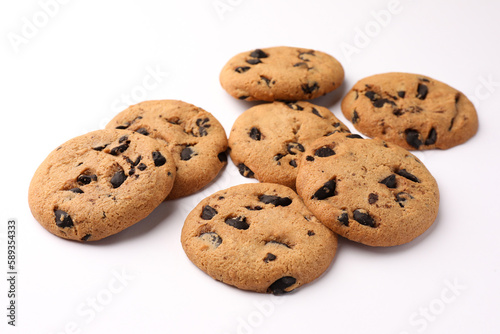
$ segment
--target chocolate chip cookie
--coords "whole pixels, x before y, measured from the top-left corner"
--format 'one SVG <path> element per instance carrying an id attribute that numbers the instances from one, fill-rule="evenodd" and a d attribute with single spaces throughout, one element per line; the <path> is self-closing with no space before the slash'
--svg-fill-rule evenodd
<path id="1" fill-rule="evenodd" d="M 407 243 L 420 235 L 430 227 L 437 216 L 439 204 L 439 193 L 436 181 L 420 160 L 403 148 L 378 139 L 362 139 L 359 135 L 336 133 L 316 140 L 304 154 L 298 171 L 297 182 L 297 190 L 306 205 L 320 221 L 335 232 L 354 241 L 373 246 L 392 246 Z"/>
<path id="2" fill-rule="evenodd" d="M 181 239 L 182 245 L 189 259 L 202 270 L 215 279 L 244 290 L 250 290 L 263 293 L 268 292 L 279 295 L 289 292 L 317 278 L 328 268 L 336 252 L 337 240 L 335 234 L 319 222 L 304 205 L 298 195 L 289 188 L 278 184 L 258 183 L 240 185 L 217 192 L 201 201 L 187 217 L 182 230 Z"/>
<path id="3" fill-rule="evenodd" d="M 201 189 L 213 180 L 227 162 L 226 152 L 227 146 L 227 137 L 223 127 L 213 115 L 203 109 L 182 101 L 172 100 L 157 100 L 155 101 L 147 101 L 131 106 L 120 113 L 110 121 L 106 128 L 127 129 L 158 140 L 166 146 L 173 156 L 177 169 L 177 174 L 173 189 L 167 199 L 174 199 L 189 195 Z"/>
<path id="4" fill-rule="evenodd" d="M 230 154 L 232 160 L 243 176 L 256 178 L 261 182 L 279 183 L 294 189 L 297 172 L 297 168 L 304 151 L 315 139 L 338 131 L 343 132 L 349 132 L 348 128 L 337 119 L 327 108 L 301 101 L 302 102 L 276 102 L 263 104 L 252 107 L 239 116 L 235 122 L 230 133 L 229 140 Z"/>
<path id="5" fill-rule="evenodd" d="M 49 154 L 35 172 L 29 188 L 29 205 L 33 215 L 38 222 L 51 233 L 63 238 L 81 241 L 95 241 L 117 233 L 145 218 L 162 202 L 172 189 L 176 172 L 173 158 L 166 147 L 157 141 L 134 132 L 122 130 L 99 130 L 71 139 Z"/>
<path id="6" fill-rule="evenodd" d="M 368 77 L 358 81 L 342 101 L 342 110 L 346 118 L 352 121 L 356 129 L 370 137 L 377 137 L 396 144 L 410 150 L 447 149 L 465 142 L 477 132 L 478 126 L 478 119 L 476 111 L 470 100 L 461 92 L 441 82 L 426 76 L 407 73 L 385 73 Z"/>
<path id="7" fill-rule="evenodd" d="M 269 48 L 258 49 L 241 53 L 230 59 L 223 68 L 220 74 L 220 82 L 223 88 L 231 95 L 236 98 L 248 101 L 258 100 L 263 101 L 271 101 L 280 100 L 284 101 L 313 99 L 332 91 L 340 86 L 344 78 L 344 70 L 340 63 L 333 57 L 323 52 L 309 49 L 290 47 L 273 47 Z"/>

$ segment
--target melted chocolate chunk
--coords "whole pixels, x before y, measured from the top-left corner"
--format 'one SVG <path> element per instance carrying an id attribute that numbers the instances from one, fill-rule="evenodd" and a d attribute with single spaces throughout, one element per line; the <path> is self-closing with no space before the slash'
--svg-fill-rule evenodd
<path id="1" fill-rule="evenodd" d="M 243 230 L 247 230 L 249 228 L 249 224 L 246 221 L 246 217 L 238 216 L 240 217 L 232 218 L 227 218 L 225 221 L 225 223 L 237 229 Z"/>
<path id="2" fill-rule="evenodd" d="M 395 174 L 392 174 L 380 181 L 378 182 L 385 185 L 389 188 L 396 188 L 397 186 L 396 178 Z"/>
<path id="3" fill-rule="evenodd" d="M 291 248 L 288 244 L 281 242 L 273 240 L 271 240 L 265 243 L 267 244 L 265 245 L 272 244 L 286 247 L 287 248 L 291 249 Z"/>
<path id="4" fill-rule="evenodd" d="M 253 178 L 254 176 L 254 172 L 245 165 L 246 164 L 241 163 L 237 166 L 241 175 L 248 178 Z"/>
<path id="5" fill-rule="evenodd" d="M 101 146 L 95 147 L 94 146 L 93 150 L 100 151 L 104 150 L 109 144 L 106 144 Z"/>
<path id="6" fill-rule="evenodd" d="M 431 145 L 435 144 L 435 143 L 437 139 L 437 133 L 435 129 L 436 128 L 431 128 L 431 129 L 428 135 L 427 139 L 426 139 L 424 144 L 427 145 Z"/>
<path id="7" fill-rule="evenodd" d="M 311 230 L 310 229 L 307 233 L 308 236 L 314 236 L 315 234 L 315 232 Z"/>
<path id="8" fill-rule="evenodd" d="M 296 160 L 292 159 L 292 161 L 291 159 L 289 163 L 292 167 L 296 168 L 297 167 L 297 163 Z"/>
<path id="9" fill-rule="evenodd" d="M 222 242 L 222 239 L 217 233 L 213 232 L 205 232 L 207 233 L 203 233 L 198 237 L 213 246 L 213 248 L 217 248 Z"/>
<path id="10" fill-rule="evenodd" d="M 257 64 L 262 63 L 262 61 L 260 59 L 256 58 L 253 58 L 246 60 L 247 63 L 252 65 L 256 65 Z"/>
<path id="11" fill-rule="evenodd" d="M 205 136 L 209 133 L 207 133 L 207 129 L 211 127 L 211 126 L 212 125 L 208 124 L 209 120 L 209 118 L 205 118 L 203 119 L 197 119 L 196 121 L 196 125 L 200 128 L 198 128 L 200 136 Z"/>
<path id="12" fill-rule="evenodd" d="M 287 150 L 289 154 L 295 155 L 300 152 L 304 152 L 305 150 L 304 146 L 302 144 L 298 143 L 289 143 L 287 146 Z"/>
<path id="13" fill-rule="evenodd" d="M 410 180 L 411 181 L 418 183 L 420 183 L 420 180 L 414 175 L 410 173 L 405 169 L 401 169 L 401 170 L 396 171 L 396 175 L 397 174 Z"/>
<path id="14" fill-rule="evenodd" d="M 397 93 L 400 98 L 404 98 L 405 96 L 405 91 L 398 91 Z"/>
<path id="15" fill-rule="evenodd" d="M 127 176 L 123 171 L 119 171 L 115 173 L 111 179 L 110 182 L 111 183 L 113 188 L 117 188 L 120 187 L 127 178 Z"/>
<path id="16" fill-rule="evenodd" d="M 318 157 L 328 157 L 334 155 L 335 155 L 335 151 L 331 148 L 327 146 L 319 148 L 316 151 L 315 149 L 314 155 Z"/>
<path id="17" fill-rule="evenodd" d="M 324 118 L 319 112 L 316 108 L 313 107 L 312 109 L 312 113 L 317 116 L 321 118 Z"/>
<path id="18" fill-rule="evenodd" d="M 417 130 L 411 129 L 407 129 L 405 130 L 406 138 L 406 142 L 411 146 L 417 149 L 422 145 L 422 142 L 420 138 L 420 134 Z"/>
<path id="19" fill-rule="evenodd" d="M 349 220 L 347 212 L 343 212 L 338 218 L 337 216 L 337 220 L 344 225 L 347 226 L 349 225 Z"/>
<path id="20" fill-rule="evenodd" d="M 289 276 L 285 276 L 277 280 L 272 284 L 270 286 L 267 291 L 271 293 L 274 295 L 282 295 L 286 293 L 291 292 L 285 290 L 296 283 L 296 279 L 293 277 Z"/>
<path id="21" fill-rule="evenodd" d="M 263 209 L 263 207 L 259 206 L 246 206 L 245 208 L 251 211 L 259 211 Z"/>
<path id="22" fill-rule="evenodd" d="M 135 131 L 136 132 L 146 136 L 150 135 L 149 134 L 149 133 L 146 128 L 142 127 L 144 128 L 141 128 Z"/>
<path id="23" fill-rule="evenodd" d="M 301 85 L 301 87 L 302 91 L 306 94 L 311 94 L 315 91 L 319 89 L 319 86 L 317 82 L 315 82 L 311 85 L 312 84 L 305 84 Z"/>
<path id="24" fill-rule="evenodd" d="M 355 139 L 363 139 L 363 137 L 357 134 L 349 134 L 351 135 L 347 135 L 346 138 Z"/>
<path id="25" fill-rule="evenodd" d="M 78 184 L 82 185 L 86 185 L 92 183 L 90 182 L 95 181 L 97 180 L 97 176 L 93 174 L 91 175 L 87 175 L 81 174 L 83 175 L 79 175 L 77 179 Z"/>
<path id="26" fill-rule="evenodd" d="M 115 156 L 119 155 L 119 154 L 124 152 L 128 149 L 129 145 L 129 143 L 127 142 L 123 144 L 115 147 L 110 150 L 110 154 Z"/>
<path id="27" fill-rule="evenodd" d="M 404 202 L 408 199 L 413 199 L 413 196 L 405 192 L 401 192 L 397 194 L 396 195 L 396 203 L 397 201 L 400 206 L 400 207 L 404 207 Z"/>
<path id="28" fill-rule="evenodd" d="M 85 236 L 81 238 L 81 241 L 88 241 L 90 239 L 91 235 L 92 234 L 86 234 Z"/>
<path id="29" fill-rule="evenodd" d="M 255 58 L 266 58 L 269 56 L 265 52 L 260 49 L 256 49 L 250 53 L 250 57 Z"/>
<path id="30" fill-rule="evenodd" d="M 428 87 L 426 85 L 422 84 L 418 84 L 417 90 L 417 94 L 416 96 L 418 99 L 425 100 L 426 97 L 428 93 Z"/>
<path id="31" fill-rule="evenodd" d="M 252 127 L 249 133 L 250 138 L 254 139 L 252 140 L 260 141 L 261 139 L 261 133 L 259 129 L 255 127 Z"/>
<path id="32" fill-rule="evenodd" d="M 252 67 L 246 66 L 242 66 L 244 67 L 238 67 L 234 70 L 239 73 L 243 73 L 249 70 Z"/>
<path id="33" fill-rule="evenodd" d="M 259 196 L 259 201 L 264 203 L 265 204 L 272 204 L 276 206 L 287 206 L 291 204 L 292 202 L 291 198 L 286 197 L 282 197 L 270 195 L 263 195 Z"/>
<path id="34" fill-rule="evenodd" d="M 311 198 L 312 199 L 323 200 L 327 198 L 331 197 L 335 195 L 336 181 L 334 180 L 330 180 L 325 183 L 322 187 L 317 190 Z"/>
<path id="35" fill-rule="evenodd" d="M 271 79 L 268 78 L 264 76 L 260 76 L 261 80 L 263 80 L 266 84 L 269 88 L 270 87 Z M 273 83 L 274 85 L 274 82 Z"/>
<path id="36" fill-rule="evenodd" d="M 376 93 L 372 91 L 367 91 L 366 93 L 365 91 L 365 96 L 369 98 L 375 108 L 380 108 L 384 106 L 384 104 L 389 104 L 394 106 L 396 105 L 395 102 L 392 101 L 387 99 L 383 99 Z"/>
<path id="37" fill-rule="evenodd" d="M 81 194 L 85 192 L 81 189 L 79 188 L 73 188 L 68 191 L 70 191 L 74 193 L 76 193 Z"/>
<path id="38" fill-rule="evenodd" d="M 64 211 L 60 210 L 56 210 L 54 211 L 55 217 L 55 221 L 57 226 L 61 228 L 71 227 L 74 226 L 72 219 L 69 214 Z"/>
<path id="39" fill-rule="evenodd" d="M 314 161 L 315 160 L 313 156 L 308 155 L 307 157 L 306 155 L 306 160 L 309 161 Z"/>
<path id="40" fill-rule="evenodd" d="M 211 220 L 218 212 L 212 207 L 208 205 L 207 205 L 203 207 L 201 217 L 204 220 Z"/>
<path id="41" fill-rule="evenodd" d="M 116 127 L 115 129 L 127 129 L 130 125 L 131 124 L 127 122 L 125 125 L 121 125 Z"/>
<path id="42" fill-rule="evenodd" d="M 152 157 L 155 165 L 156 167 L 163 166 L 166 162 L 166 158 L 158 151 L 156 151 L 152 153 Z"/>
<path id="43" fill-rule="evenodd" d="M 224 152 L 220 152 L 218 155 L 218 158 L 221 163 L 223 163 L 227 162 L 227 156 L 225 151 L 222 151 Z"/>
<path id="44" fill-rule="evenodd" d="M 368 202 L 369 204 L 373 204 L 377 202 L 379 198 L 377 194 L 373 193 L 370 193 L 368 198 Z"/>
<path id="45" fill-rule="evenodd" d="M 267 253 L 266 257 L 264 258 L 264 262 L 267 263 L 271 261 L 273 261 L 277 258 L 276 257 L 275 255 L 271 253 Z"/>
<path id="46" fill-rule="evenodd" d="M 140 171 L 144 171 L 147 167 L 144 163 L 140 163 L 137 167 Z"/>
<path id="47" fill-rule="evenodd" d="M 375 221 L 373 219 L 368 213 L 360 211 L 361 210 L 355 210 L 353 213 L 353 219 L 359 223 L 359 224 L 371 227 L 376 227 Z"/>
<path id="48" fill-rule="evenodd" d="M 275 161 L 278 161 L 282 159 L 285 155 L 284 155 L 280 153 L 279 153 L 273 157 L 274 162 Z"/>
<path id="49" fill-rule="evenodd" d="M 193 156 L 197 155 L 192 149 L 190 146 L 187 146 L 181 151 L 180 156 L 182 161 L 186 161 L 191 159 Z"/>
<path id="50" fill-rule="evenodd" d="M 297 110 L 305 110 L 301 106 L 293 102 L 288 102 L 290 103 L 286 103 L 287 106 L 292 109 Z"/>
<path id="51" fill-rule="evenodd" d="M 356 109 L 355 111 L 354 109 L 352 118 L 351 120 L 353 124 L 356 124 L 359 120 L 359 116 L 357 112 L 356 113 Z"/>

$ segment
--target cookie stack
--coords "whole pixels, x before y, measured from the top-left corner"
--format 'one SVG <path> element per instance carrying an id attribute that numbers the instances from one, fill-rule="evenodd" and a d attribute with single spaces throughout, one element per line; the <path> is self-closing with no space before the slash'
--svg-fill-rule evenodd
<path id="1" fill-rule="evenodd" d="M 369 246 L 394 246 L 409 242 L 427 230 L 436 219 L 439 205 L 439 192 L 437 182 L 419 159 L 407 150 L 446 149 L 465 142 L 477 132 L 477 114 L 472 104 L 463 94 L 441 82 L 425 76 L 405 73 L 386 73 L 360 80 L 342 100 L 342 111 L 359 132 L 375 139 L 364 139 L 359 134 L 354 134 L 327 109 L 301 100 L 317 98 L 339 87 L 345 77 L 341 64 L 331 56 L 319 51 L 288 47 L 275 47 L 244 52 L 230 59 L 221 71 L 220 80 L 222 87 L 235 98 L 250 101 L 267 101 L 245 111 L 234 123 L 228 140 L 231 158 L 242 176 L 259 179 L 260 184 L 244 184 L 221 191 L 204 199 L 187 217 L 182 233 L 182 244 L 189 259 L 213 278 L 245 290 L 283 294 L 311 281 L 323 273 L 334 257 L 337 245 L 337 235 Z"/>
<path id="2" fill-rule="evenodd" d="M 226 163 L 227 138 L 224 129 L 213 115 L 202 109 L 181 101 L 169 100 L 143 102 L 130 107 L 119 114 L 107 125 L 105 130 L 98 130 L 72 139 L 55 149 L 38 168 L 32 179 L 29 190 L 29 203 L 33 216 L 45 228 L 52 233 L 63 238 L 81 241 L 96 241 L 119 232 L 145 218 L 164 200 L 179 198 L 196 192 L 212 181 Z"/>

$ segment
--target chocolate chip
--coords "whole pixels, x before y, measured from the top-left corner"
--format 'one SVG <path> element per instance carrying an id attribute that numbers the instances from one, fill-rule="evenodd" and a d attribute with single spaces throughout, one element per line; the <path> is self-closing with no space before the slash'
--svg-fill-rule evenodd
<path id="1" fill-rule="evenodd" d="M 245 208 L 251 211 L 259 211 L 263 209 L 263 207 L 259 206 L 246 206 Z"/>
<path id="2" fill-rule="evenodd" d="M 201 217 L 204 220 L 211 220 L 218 212 L 212 207 L 208 205 L 207 205 L 203 207 Z"/>
<path id="3" fill-rule="evenodd" d="M 150 135 L 149 134 L 149 133 L 146 128 L 142 127 L 144 128 L 141 128 L 135 131 L 136 132 L 146 136 Z"/>
<path id="4" fill-rule="evenodd" d="M 286 103 L 287 106 L 292 109 L 297 110 L 305 110 L 301 106 L 293 102 L 288 102 L 290 103 Z"/>
<path id="5" fill-rule="evenodd" d="M 363 137 L 357 134 L 349 134 L 351 135 L 347 135 L 346 138 L 357 139 L 363 139 Z"/>
<path id="6" fill-rule="evenodd" d="M 56 210 L 54 211 L 55 217 L 55 221 L 57 226 L 61 228 L 71 227 L 75 225 L 74 224 L 71 217 L 70 218 L 69 214 L 64 211 L 60 210 Z"/>
<path id="7" fill-rule="evenodd" d="M 206 129 L 210 128 L 211 126 L 212 125 L 208 124 L 209 120 L 209 118 L 206 118 L 202 119 L 198 119 L 196 120 L 196 124 L 199 128 L 199 132 L 200 136 L 205 136 L 208 134 Z"/>
<path id="8" fill-rule="evenodd" d="M 90 239 L 91 235 L 92 234 L 86 234 L 85 236 L 81 238 L 81 241 L 88 241 Z"/>
<path id="9" fill-rule="evenodd" d="M 356 109 L 355 111 L 354 109 L 352 118 L 351 120 L 353 124 L 356 124 L 359 120 L 359 116 L 357 112 L 356 113 Z"/>
<path id="10" fill-rule="evenodd" d="M 301 87 L 302 91 L 306 94 L 311 94 L 315 91 L 319 89 L 319 86 L 317 82 L 315 82 L 311 85 L 312 84 L 305 84 L 301 85 Z"/>
<path id="11" fill-rule="evenodd" d="M 123 136 L 119 138 L 119 143 L 122 143 L 128 141 L 129 144 L 131 142 L 129 141 L 128 140 L 128 136 L 126 135 Z"/>
<path id="12" fill-rule="evenodd" d="M 307 57 L 306 55 L 310 55 L 315 56 L 314 51 L 315 50 L 310 50 L 312 51 L 302 52 L 299 54 L 298 58 L 307 62 L 308 61 L 310 61 Z"/>
<path id="13" fill-rule="evenodd" d="M 274 295 L 282 295 L 291 291 L 287 291 L 285 290 L 296 283 L 296 279 L 293 277 L 289 276 L 285 276 L 277 280 L 272 284 L 270 286 L 267 291 L 271 293 Z"/>
<path id="14" fill-rule="evenodd" d="M 296 63 L 292 66 L 295 67 L 300 67 L 309 68 L 306 62 L 299 62 L 297 63 Z"/>
<path id="15" fill-rule="evenodd" d="M 261 80 L 263 80 L 266 84 L 269 88 L 270 87 L 271 79 L 268 78 L 264 76 L 260 76 Z"/>
<path id="16" fill-rule="evenodd" d="M 182 161 L 185 161 L 190 160 L 193 156 L 197 155 L 192 149 L 191 147 L 187 146 L 181 151 L 180 156 Z"/>
<path id="17" fill-rule="evenodd" d="M 274 162 L 275 161 L 278 161 L 284 157 L 285 155 L 279 153 L 273 157 Z"/>
<path id="18" fill-rule="evenodd" d="M 247 63 L 252 65 L 256 65 L 257 64 L 262 63 L 262 61 L 260 59 L 256 58 L 253 58 L 246 60 Z"/>
<path id="19" fill-rule="evenodd" d="M 413 199 L 413 196 L 405 192 L 401 192 L 397 194 L 396 195 L 396 203 L 397 201 L 400 206 L 400 207 L 404 207 L 404 202 L 408 199 Z"/>
<path id="20" fill-rule="evenodd" d="M 396 188 L 397 186 L 396 178 L 395 174 L 392 174 L 380 181 L 378 182 L 385 185 L 389 188 Z"/>
<path id="21" fill-rule="evenodd" d="M 126 123 L 125 125 L 121 125 L 116 127 L 115 129 L 127 129 L 130 125 L 130 123 Z"/>
<path id="22" fill-rule="evenodd" d="M 97 146 L 99 147 L 94 147 L 93 150 L 100 151 L 104 150 L 109 144 L 105 144 L 107 145 Z"/>
<path id="23" fill-rule="evenodd" d="M 271 244 L 277 245 L 279 246 L 283 246 L 287 248 L 291 249 L 291 248 L 288 244 L 274 240 L 271 240 L 266 242 L 266 245 Z"/>
<path id="24" fill-rule="evenodd" d="M 291 198 L 286 197 L 282 197 L 270 195 L 260 195 L 259 197 L 259 201 L 264 203 L 265 204 L 272 204 L 276 206 L 287 206 L 291 204 L 292 202 Z"/>
<path id="25" fill-rule="evenodd" d="M 296 160 L 292 159 L 292 161 L 291 159 L 289 163 L 292 167 L 296 168 L 297 167 L 297 163 Z"/>
<path id="26" fill-rule="evenodd" d="M 243 230 L 247 230 L 249 228 L 249 224 L 246 221 L 246 217 L 238 216 L 240 217 L 232 218 L 227 218 L 225 221 L 225 223 L 237 229 Z"/>
<path id="27" fill-rule="evenodd" d="M 315 160 L 313 156 L 308 155 L 307 157 L 306 155 L 306 160 L 309 161 L 314 161 Z"/>
<path id="28" fill-rule="evenodd" d="M 116 156 L 121 153 L 125 152 L 128 148 L 129 147 L 129 143 L 125 143 L 121 145 L 115 147 L 110 150 L 110 154 Z"/>
<path id="29" fill-rule="evenodd" d="M 377 202 L 379 198 L 377 194 L 373 193 L 370 193 L 368 198 L 368 202 L 369 204 L 373 204 Z"/>
<path id="30" fill-rule="evenodd" d="M 202 233 L 199 237 L 199 238 L 213 246 L 213 248 L 217 248 L 222 243 L 222 239 L 217 233 L 213 232 L 205 232 L 207 233 Z"/>
<path id="31" fill-rule="evenodd" d="M 140 163 L 137 167 L 140 171 L 144 171 L 147 167 L 144 163 Z"/>
<path id="32" fill-rule="evenodd" d="M 437 133 L 435 129 L 436 128 L 431 128 L 431 129 L 428 135 L 427 139 L 426 139 L 424 144 L 427 145 L 431 145 L 435 144 L 435 143 L 437 139 Z"/>
<path id="33" fill-rule="evenodd" d="M 418 79 L 424 82 L 430 82 L 428 79 L 424 78 L 420 78 Z"/>
<path id="34" fill-rule="evenodd" d="M 266 58 L 269 56 L 265 52 L 260 49 L 256 49 L 250 53 L 250 57 L 255 58 Z"/>
<path id="35" fill-rule="evenodd" d="M 97 180 L 97 177 L 94 175 L 85 175 L 83 174 L 78 176 L 77 181 L 80 185 L 86 185 L 91 183 L 93 179 L 94 180 Z"/>
<path id="36" fill-rule="evenodd" d="M 261 139 L 261 133 L 259 129 L 255 127 L 252 127 L 249 133 L 250 138 L 255 139 L 253 140 L 260 141 Z"/>
<path id="37" fill-rule="evenodd" d="M 312 113 L 321 118 L 324 118 L 319 112 L 316 108 L 313 107 L 312 109 Z"/>
<path id="38" fill-rule="evenodd" d="M 273 261 L 277 258 L 276 257 L 275 255 L 271 253 L 267 253 L 266 257 L 264 258 L 264 262 L 267 263 L 271 261 Z"/>
<path id="39" fill-rule="evenodd" d="M 129 176 L 133 176 L 131 175 L 135 174 L 135 169 L 133 166 L 129 171 Z"/>
<path id="40" fill-rule="evenodd" d="M 225 151 L 222 151 L 224 152 L 220 152 L 218 155 L 218 158 L 221 163 L 223 163 L 227 162 L 227 156 Z"/>
<path id="41" fill-rule="evenodd" d="M 335 151 L 331 148 L 327 146 L 323 147 L 322 147 L 315 150 L 314 155 L 318 157 L 328 157 L 334 155 L 335 155 Z"/>
<path id="42" fill-rule="evenodd" d="M 249 70 L 251 68 L 247 66 L 242 66 L 244 67 L 238 67 L 234 70 L 239 73 L 243 73 Z"/>
<path id="43" fill-rule="evenodd" d="M 420 183 L 420 180 L 414 175 L 410 173 L 405 169 L 401 169 L 401 170 L 396 171 L 397 174 L 410 180 L 411 181 L 418 183 Z"/>
<path id="44" fill-rule="evenodd" d="M 343 212 L 338 218 L 337 216 L 337 220 L 344 225 L 347 226 L 349 225 L 349 221 L 348 214 L 345 212 Z"/>
<path id="45" fill-rule="evenodd" d="M 371 227 L 376 227 L 375 221 L 373 219 L 368 213 L 360 211 L 361 210 L 355 210 L 353 213 L 353 219 L 356 220 L 359 224 Z"/>
<path id="46" fill-rule="evenodd" d="M 397 93 L 400 98 L 404 98 L 405 96 L 405 91 L 398 91 Z"/>
<path id="47" fill-rule="evenodd" d="M 315 234 L 315 232 L 311 230 L 310 229 L 307 233 L 308 236 L 314 236 Z"/>
<path id="48" fill-rule="evenodd" d="M 305 149 L 302 144 L 298 143 L 289 143 L 287 146 L 287 150 L 289 154 L 295 155 L 299 152 L 304 152 L 305 150 Z"/>
<path id="49" fill-rule="evenodd" d="M 420 138 L 420 134 L 417 130 L 411 129 L 406 129 L 405 132 L 406 138 L 406 142 L 411 146 L 417 149 L 422 145 L 422 142 Z"/>
<path id="50" fill-rule="evenodd" d="M 254 176 L 254 172 L 245 165 L 246 164 L 241 163 L 237 166 L 241 175 L 248 178 L 253 178 Z"/>
<path id="51" fill-rule="evenodd" d="M 415 96 L 419 99 L 424 100 L 426 97 L 428 93 L 428 87 L 426 85 L 422 84 L 418 84 L 417 91 L 417 95 Z"/>
<path id="52" fill-rule="evenodd" d="M 155 165 L 157 167 L 164 165 L 166 162 L 166 158 L 158 151 L 156 151 L 152 153 L 152 157 Z"/>
<path id="53" fill-rule="evenodd" d="M 84 193 L 82 189 L 78 188 L 73 188 L 68 191 L 70 191 L 74 193 L 78 193 L 79 194 Z"/>
<path id="54" fill-rule="evenodd" d="M 334 180 L 330 180 L 325 183 L 322 187 L 317 190 L 311 198 L 312 199 L 323 200 L 327 198 L 331 197 L 335 195 L 336 181 Z"/>
<path id="55" fill-rule="evenodd" d="M 117 188 L 120 187 L 127 178 L 123 171 L 119 171 L 115 173 L 111 179 L 110 182 L 111 183 L 113 188 Z"/>
<path id="56" fill-rule="evenodd" d="M 385 103 L 395 106 L 395 103 L 392 101 L 387 99 L 383 99 L 376 93 L 372 91 L 367 91 L 366 93 L 365 91 L 365 96 L 369 98 L 372 103 L 374 107 L 379 108 L 383 107 Z"/>

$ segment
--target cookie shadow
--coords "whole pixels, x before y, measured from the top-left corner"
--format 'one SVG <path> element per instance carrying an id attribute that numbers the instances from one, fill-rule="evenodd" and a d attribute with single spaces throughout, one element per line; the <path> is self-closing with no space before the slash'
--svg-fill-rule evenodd
<path id="1" fill-rule="evenodd" d="M 331 108 L 339 103 L 347 92 L 346 84 L 342 83 L 340 87 L 329 93 L 320 97 L 310 100 L 311 103 L 325 107 L 330 109 Z"/>
<path id="2" fill-rule="evenodd" d="M 168 201 L 164 201 L 150 214 L 142 220 L 126 229 L 116 234 L 97 241 L 87 243 L 86 245 L 99 246 L 107 246 L 118 243 L 127 242 L 130 240 L 142 237 L 151 232 L 162 222 L 166 220 L 176 209 L 175 205 Z"/>

